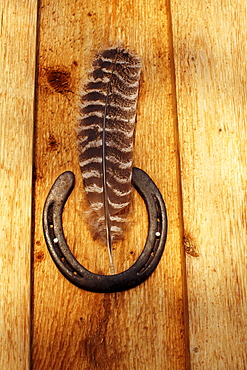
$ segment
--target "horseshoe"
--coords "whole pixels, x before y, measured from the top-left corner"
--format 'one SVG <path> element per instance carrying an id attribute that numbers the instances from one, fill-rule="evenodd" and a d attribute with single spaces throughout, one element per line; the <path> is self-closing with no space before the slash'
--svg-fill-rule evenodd
<path id="1" fill-rule="evenodd" d="M 71 252 L 68 246 L 64 235 L 62 223 L 62 214 L 64 206 L 68 198 L 74 187 L 75 177 L 73 173 L 69 171 L 62 173 L 55 181 L 46 199 L 43 212 L 43 227 L 46 243 L 50 254 L 59 271 L 63 274 L 66 279 L 79 288 L 92 292 L 105 293 L 119 292 L 133 288 L 144 282 L 153 272 L 156 268 L 162 256 L 165 246 L 167 234 L 167 216 L 165 204 L 159 190 L 149 176 L 143 170 L 133 167 L 133 184 L 145 202 L 148 214 L 148 234 L 144 248 L 137 260 L 130 268 L 123 272 L 113 275 L 104 275 L 92 273 L 80 264 Z"/>

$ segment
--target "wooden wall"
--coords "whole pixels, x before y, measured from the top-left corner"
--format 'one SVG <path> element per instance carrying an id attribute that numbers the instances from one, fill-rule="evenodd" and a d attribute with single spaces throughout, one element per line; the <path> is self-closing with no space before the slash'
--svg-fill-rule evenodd
<path id="1" fill-rule="evenodd" d="M 246 141 L 247 137 L 246 120 L 246 39 L 245 30 L 247 7 L 244 1 L 206 1 L 116 0 L 60 0 L 19 1 L 7 0 L 0 4 L 0 92 L 0 171 L 1 175 L 0 202 L 2 248 L 0 252 L 1 292 L 0 310 L 1 318 L 0 364 L 2 369 L 124 369 L 128 370 L 241 369 L 247 368 L 246 341 L 247 326 L 246 291 L 246 199 L 247 180 Z M 76 176 L 76 186 L 66 206 L 63 223 L 68 243 L 76 257 L 89 269 L 96 272 L 108 271 L 107 253 L 103 247 L 92 241 L 83 216 L 84 197 L 78 164 L 74 130 L 80 82 L 85 76 L 95 50 L 120 42 L 138 52 L 144 62 L 138 107 L 135 148 L 135 165 L 145 170 L 157 184 L 166 202 L 169 221 L 169 232 L 165 253 L 156 271 L 144 284 L 132 290 L 115 294 L 97 294 L 79 290 L 62 277 L 51 260 L 44 241 L 41 220 L 44 201 L 55 178 L 64 170 L 72 170 Z M 114 253 L 118 271 L 129 268 L 144 245 L 147 226 L 146 210 L 139 196 L 135 194 L 127 239 L 116 246 Z"/>

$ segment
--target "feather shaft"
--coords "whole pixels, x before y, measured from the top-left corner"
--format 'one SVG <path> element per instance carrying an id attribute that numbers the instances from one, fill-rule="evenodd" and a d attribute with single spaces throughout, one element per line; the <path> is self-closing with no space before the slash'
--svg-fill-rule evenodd
<path id="1" fill-rule="evenodd" d="M 106 237 L 108 253 L 109 257 L 110 267 L 111 273 L 114 274 L 115 272 L 112 249 L 111 228 L 111 224 L 108 204 L 109 206 L 108 199 L 107 191 L 106 176 L 106 162 L 107 161 L 103 160 L 103 168 L 102 166 L 103 174 L 103 182 L 104 204 L 104 220 L 106 232 Z M 107 94 L 106 99 L 104 114 L 103 126 L 102 139 L 102 157 L 106 159 L 106 117 L 107 113 L 108 99 L 110 87 L 110 81 L 109 83 L 108 90 Z"/>

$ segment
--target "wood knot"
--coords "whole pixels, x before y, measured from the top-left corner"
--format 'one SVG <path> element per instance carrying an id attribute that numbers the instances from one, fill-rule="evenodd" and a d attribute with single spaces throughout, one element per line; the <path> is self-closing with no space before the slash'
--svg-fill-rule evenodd
<path id="1" fill-rule="evenodd" d="M 49 147 L 51 151 L 56 151 L 58 149 L 59 145 L 59 144 L 55 138 L 53 134 L 50 134 L 48 140 L 48 147 Z"/>
<path id="2" fill-rule="evenodd" d="M 70 88 L 70 81 L 71 73 L 62 69 L 56 70 L 52 69 L 52 70 L 47 71 L 47 80 L 50 86 L 57 92 L 63 94 L 70 91 L 69 86 Z"/>
<path id="3" fill-rule="evenodd" d="M 199 257 L 199 254 L 197 253 L 195 244 L 193 243 L 191 239 L 185 236 L 184 239 L 184 247 L 185 253 L 191 255 L 193 257 Z"/>

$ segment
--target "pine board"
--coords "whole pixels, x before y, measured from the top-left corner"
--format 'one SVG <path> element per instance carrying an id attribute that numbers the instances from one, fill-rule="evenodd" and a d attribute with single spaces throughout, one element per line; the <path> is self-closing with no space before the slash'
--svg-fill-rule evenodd
<path id="1" fill-rule="evenodd" d="M 35 77 L 36 31 L 37 7 L 37 1 L 27 1 L 17 2 L 7 0 L 0 3 L 0 97 L 0 174 L 1 178 L 0 197 L 1 236 L 0 265 L 1 278 L 0 287 L 0 323 L 1 340 L 0 345 L 0 369 L 28 369 L 30 364 L 30 277 L 31 235 L 31 198 L 32 192 L 33 140 L 34 95 Z"/>
<path id="2" fill-rule="evenodd" d="M 1 369 L 29 369 L 30 327 L 30 260 L 33 130 L 36 38 L 36 27 L 39 27 L 38 48 L 38 82 L 36 107 L 35 148 L 34 238 L 32 307 L 33 319 L 32 368 L 37 369 L 186 369 L 241 369 L 246 367 L 246 210 L 246 149 L 246 118 L 245 97 L 246 85 L 245 40 L 246 6 L 244 2 L 211 2 L 182 4 L 174 0 L 169 4 L 159 1 L 62 1 L 58 4 L 54 1 L 40 1 L 38 24 L 36 2 L 18 2 L 6 1 L 0 6 L 1 22 L 1 65 L 0 138 L 1 180 L 3 185 L 0 190 L 2 227 L 0 263 L 1 271 Z M 41 222 L 42 208 L 49 189 L 56 177 L 65 169 L 76 173 L 76 187 L 69 200 L 64 214 L 64 227 L 69 244 L 78 259 L 88 268 L 96 272 L 108 272 L 107 250 L 92 241 L 83 216 L 85 202 L 77 159 L 74 128 L 80 79 L 85 77 L 94 51 L 120 40 L 143 57 L 143 71 L 138 111 L 135 150 L 135 165 L 143 169 L 154 179 L 166 201 L 169 219 L 169 233 L 165 254 L 157 270 L 147 282 L 134 290 L 113 295 L 100 295 L 77 290 L 61 276 L 50 259 L 44 242 Z M 139 196 L 135 195 L 127 241 L 116 246 L 114 253 L 118 271 L 128 268 L 138 255 L 144 243 L 147 226 L 146 210 Z M 186 271 L 181 250 L 182 232 L 186 254 Z M 184 321 L 189 326 L 188 337 L 184 332 Z M 185 349 L 188 342 L 190 350 L 190 359 Z M 182 204 L 180 197 L 180 174 L 182 189 Z M 180 159 L 177 149 L 179 143 Z"/>
<path id="3" fill-rule="evenodd" d="M 186 259 L 188 294 L 190 353 L 191 357 L 191 369 L 245 369 L 247 365 L 247 342 L 246 337 L 247 311 L 246 246 L 247 242 L 246 225 L 246 175 L 247 171 L 246 148 L 247 133 L 246 84 L 246 21 L 247 7 L 244 1 L 190 1 L 183 2 L 171 0 L 171 10 L 173 29 L 174 51 L 181 164 L 185 247 L 188 253 Z"/>
<path id="4" fill-rule="evenodd" d="M 37 100 L 37 117 L 35 133 L 35 165 L 36 169 L 35 204 L 34 284 L 33 297 L 33 344 L 32 363 L 34 369 L 135 369 L 185 369 L 185 342 L 183 316 L 183 288 L 181 240 L 176 122 L 174 118 L 174 96 L 170 60 L 170 24 L 165 1 L 109 1 L 56 1 L 40 0 L 39 62 Z M 143 70 L 138 111 L 135 146 L 135 165 L 145 170 L 157 184 L 166 201 L 169 219 L 169 233 L 165 253 L 157 269 L 150 279 L 136 289 L 116 294 L 97 294 L 79 290 L 63 278 L 51 260 L 44 241 L 41 223 L 42 209 L 48 192 L 54 180 L 63 170 L 72 170 L 76 176 L 76 186 L 66 206 L 63 221 L 67 241 L 76 257 L 91 271 L 108 273 L 107 250 L 92 240 L 83 216 L 84 197 L 78 164 L 74 130 L 80 79 L 86 76 L 92 56 L 96 50 L 120 41 L 134 50 L 143 58 Z M 114 252 L 118 272 L 129 267 L 138 256 L 144 244 L 147 227 L 146 211 L 142 200 L 135 194 L 132 214 L 130 220 L 131 226 L 124 242 L 117 245 Z"/>

